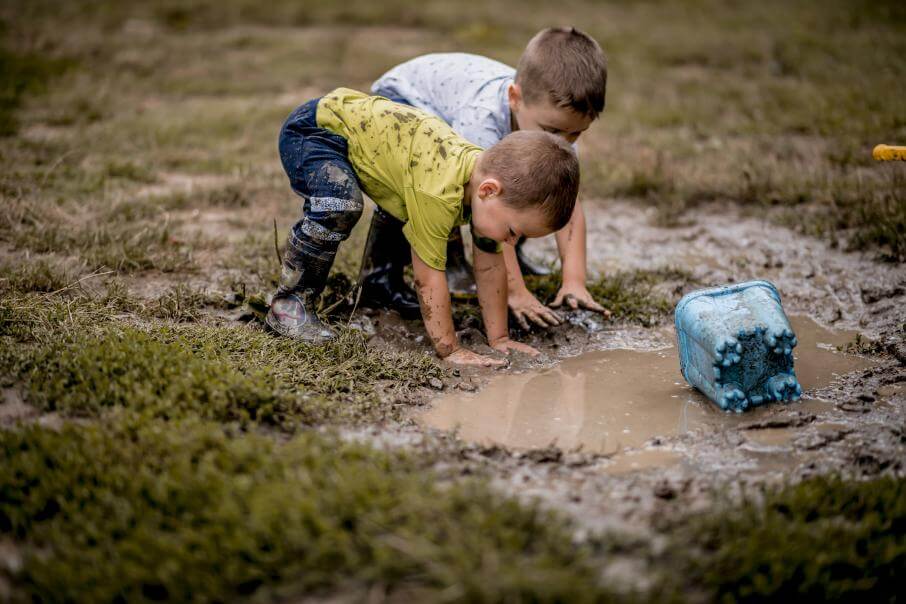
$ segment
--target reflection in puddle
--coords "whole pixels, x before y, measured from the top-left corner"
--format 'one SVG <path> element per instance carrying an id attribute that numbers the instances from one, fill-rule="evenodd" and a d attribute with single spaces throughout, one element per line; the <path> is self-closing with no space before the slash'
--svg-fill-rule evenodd
<path id="1" fill-rule="evenodd" d="M 561 448 L 610 453 L 637 450 L 615 456 L 614 471 L 625 471 L 667 463 L 676 456 L 670 452 L 646 449 L 644 458 L 640 450 L 655 436 L 671 436 L 694 430 L 714 430 L 757 420 L 770 410 L 771 405 L 742 414 L 726 414 L 685 383 L 681 375 L 675 347 L 654 351 L 614 350 L 588 353 L 566 360 L 547 370 L 498 376 L 478 393 L 459 393 L 439 398 L 418 420 L 430 426 L 443 429 L 458 429 L 461 437 L 468 440 L 499 443 L 513 447 L 543 447 L 554 443 Z M 855 333 L 826 331 L 806 317 L 792 317 L 791 321 L 800 343 L 796 351 L 795 369 L 806 395 L 830 383 L 836 376 L 872 365 L 870 360 L 837 352 L 833 348 L 850 340 Z M 787 444 L 793 433 L 765 430 L 754 438 L 780 441 L 761 443 L 768 445 Z M 825 410 L 828 404 L 816 399 L 792 404 L 803 410 Z"/>

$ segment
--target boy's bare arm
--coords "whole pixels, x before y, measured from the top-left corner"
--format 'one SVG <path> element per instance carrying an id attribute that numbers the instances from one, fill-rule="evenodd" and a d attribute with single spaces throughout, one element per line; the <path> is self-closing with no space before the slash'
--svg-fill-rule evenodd
<path id="1" fill-rule="evenodd" d="M 566 226 L 555 234 L 562 265 L 562 282 L 561 287 L 551 305 L 556 308 L 565 304 L 574 309 L 581 307 L 610 316 L 609 311 L 595 301 L 586 286 L 587 273 L 586 268 L 586 228 L 584 212 L 581 204 L 577 199 L 572 216 Z"/>
<path id="2" fill-rule="evenodd" d="M 439 357 L 454 363 L 490 366 L 502 365 L 504 361 L 483 356 L 460 347 L 453 323 L 449 292 L 445 272 L 433 268 L 424 263 L 413 249 L 412 256 L 415 283 L 425 327 Z"/>
<path id="3" fill-rule="evenodd" d="M 508 352 L 512 350 L 529 354 L 533 356 L 540 354 L 537 350 L 527 345 L 510 340 L 508 333 L 507 314 L 507 267 L 504 261 L 503 254 L 491 253 L 481 250 L 478 246 L 474 246 L 474 267 L 479 299 L 487 337 L 490 346 L 502 352 Z"/>
<path id="4" fill-rule="evenodd" d="M 542 327 L 555 326 L 562 322 L 562 318 L 553 310 L 543 304 L 527 289 L 518 261 L 514 246 L 507 244 L 503 244 L 503 254 L 507 270 L 508 296 L 508 305 L 514 316 L 524 330 L 528 330 L 530 322 Z"/>

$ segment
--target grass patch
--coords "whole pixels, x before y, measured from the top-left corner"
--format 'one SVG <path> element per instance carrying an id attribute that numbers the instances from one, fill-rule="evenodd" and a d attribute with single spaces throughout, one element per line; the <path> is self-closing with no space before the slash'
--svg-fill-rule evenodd
<path id="1" fill-rule="evenodd" d="M 844 245 L 847 250 L 876 250 L 885 259 L 896 262 L 906 262 L 906 172 L 898 166 L 888 166 L 889 170 L 884 173 L 882 186 L 865 186 L 857 174 L 831 181 L 828 192 L 817 209 L 805 212 L 787 213 L 785 217 L 805 232 L 830 239 L 833 243 Z"/>
<path id="2" fill-rule="evenodd" d="M 378 398 L 376 385 L 391 382 L 399 392 L 411 390 L 445 374 L 431 356 L 368 347 L 362 335 L 345 329 L 335 341 L 319 346 L 278 338 L 251 327 L 192 324 L 164 324 L 141 329 L 111 318 L 125 303 L 115 296 L 100 300 L 50 300 L 35 296 L 19 296 L 0 303 L 0 336 L 5 344 L 2 357 L 9 382 L 24 381 L 30 402 L 46 410 L 84 417 L 98 417 L 113 409 L 125 409 L 158 418 L 198 417 L 227 422 L 266 423 L 290 429 L 299 424 L 340 423 L 401 419 L 408 407 L 389 392 Z"/>
<path id="3" fill-rule="evenodd" d="M 64 289 L 75 281 L 72 271 L 68 270 L 62 263 L 52 261 L 46 258 L 21 260 L 15 264 L 11 263 L 0 266 L 0 292 L 8 293 L 33 292 L 51 293 Z"/>
<path id="4" fill-rule="evenodd" d="M 652 326 L 659 323 L 672 312 L 677 300 L 673 300 L 656 291 L 656 287 L 666 282 L 679 282 L 684 285 L 692 282 L 692 276 L 678 269 L 666 268 L 654 270 L 638 270 L 605 275 L 587 284 L 588 290 L 596 300 L 611 312 L 614 320 L 646 326 Z M 561 278 L 559 272 L 546 276 L 527 276 L 525 280 L 528 288 L 542 303 L 548 304 L 553 301 L 561 284 Z"/>
<path id="5" fill-rule="evenodd" d="M 4 43 L 4 26 L 0 22 L 0 138 L 16 134 L 18 125 L 15 114 L 25 95 L 45 92 L 48 80 L 61 74 L 72 65 L 70 61 L 48 57 L 34 52 L 19 52 L 9 49 Z"/>
<path id="6" fill-rule="evenodd" d="M 673 550 L 685 562 L 681 572 L 693 583 L 705 587 L 720 601 L 733 602 L 792 601 L 850 601 L 895 602 L 900 591 L 900 580 L 906 567 L 906 481 L 887 477 L 864 482 L 822 477 L 807 480 L 799 484 L 766 492 L 762 501 L 747 501 L 737 508 L 698 517 L 674 537 Z"/>
<path id="7" fill-rule="evenodd" d="M 167 217 L 141 206 L 132 208 L 122 204 L 108 204 L 106 209 L 91 215 L 70 203 L 56 204 L 49 202 L 37 203 L 19 200 L 10 203 L 0 211 L 0 234 L 18 247 L 36 253 L 77 254 L 89 269 L 109 268 L 127 272 L 155 268 L 165 272 L 190 269 L 194 266 L 192 258 L 192 244 L 175 238 L 172 225 Z M 137 220 L 143 218 L 153 213 L 158 215 L 145 220 Z"/>
<path id="8" fill-rule="evenodd" d="M 92 336 L 76 339 L 72 342 L 39 350 L 21 368 L 28 387 L 28 401 L 47 411 L 58 411 L 75 417 L 96 417 L 113 408 L 127 409 L 150 417 L 170 419 L 194 416 L 224 422 L 283 424 L 291 417 L 311 422 L 313 414 L 307 413 L 301 400 L 274 389 L 268 375 L 261 370 L 251 369 L 241 373 L 222 359 L 193 354 L 183 342 L 162 342 L 138 330 L 127 328 L 109 332 L 102 337 Z"/>
<path id="9" fill-rule="evenodd" d="M 0 433 L 0 532 L 20 542 L 23 567 L 9 576 L 21 598 L 36 600 L 98 601 L 231 601 L 239 597 L 260 601 L 333 592 L 353 593 L 353 600 L 378 592 L 404 599 L 468 602 L 515 601 L 610 601 L 598 585 L 587 548 L 572 543 L 570 526 L 557 516 L 494 494 L 476 479 L 441 487 L 424 462 L 308 432 L 282 444 L 258 435 L 229 436 L 219 427 L 192 421 L 175 425 L 151 421 L 123 421 L 51 430 L 33 426 Z"/>

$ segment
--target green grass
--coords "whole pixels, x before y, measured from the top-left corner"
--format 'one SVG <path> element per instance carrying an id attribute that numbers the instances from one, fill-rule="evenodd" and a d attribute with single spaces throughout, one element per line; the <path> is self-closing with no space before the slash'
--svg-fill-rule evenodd
<path id="1" fill-rule="evenodd" d="M 597 583 L 587 547 L 574 545 L 569 524 L 553 515 L 495 494 L 477 480 L 442 486 L 423 460 L 376 450 L 315 433 L 301 434 L 284 443 L 259 435 L 231 435 L 215 425 L 191 420 L 174 425 L 124 418 L 116 422 L 48 429 L 35 426 L 0 433 L 0 533 L 16 539 L 23 559 L 22 570 L 8 574 L 22 599 L 65 601 L 220 601 L 251 598 L 262 602 L 302 595 L 340 593 L 357 599 L 380 592 L 402 599 L 463 602 L 532 601 L 613 602 Z"/>
<path id="2" fill-rule="evenodd" d="M 48 57 L 36 52 L 11 50 L 6 46 L 6 26 L 0 20 L 0 137 L 6 137 L 15 134 L 18 128 L 16 113 L 26 95 L 45 92 L 51 79 L 60 75 L 72 66 L 69 60 Z"/>
<path id="3" fill-rule="evenodd" d="M 50 299 L 34 296 L 12 296 L 0 302 L 0 333 L 5 349 L 0 357 L 7 373 L 5 380 L 24 383 L 28 402 L 46 410 L 84 417 L 98 417 L 112 409 L 126 409 L 153 417 L 180 418 L 190 416 L 247 424 L 251 422 L 267 423 L 291 429 L 300 424 L 341 423 L 402 419 L 407 407 L 392 396 L 377 397 L 377 384 L 392 383 L 399 392 L 415 389 L 444 374 L 442 368 L 429 356 L 368 347 L 360 333 L 342 329 L 339 339 L 322 346 L 299 343 L 246 326 L 167 323 L 138 328 L 111 317 L 134 304 L 118 294 L 104 299 Z"/>
<path id="4" fill-rule="evenodd" d="M 75 203 L 31 203 L 17 199 L 0 210 L 0 236 L 19 248 L 38 254 L 52 253 L 78 256 L 89 270 L 108 268 L 118 271 L 129 272 L 154 268 L 167 272 L 193 268 L 192 248 L 204 245 L 200 238 L 193 241 L 175 234 L 173 220 L 159 208 L 129 208 L 127 204 L 105 203 L 103 211 L 96 206 L 92 212 Z"/>
<path id="5" fill-rule="evenodd" d="M 656 286 L 666 283 L 679 283 L 687 286 L 692 284 L 692 276 L 682 271 L 670 268 L 654 270 L 640 270 L 604 275 L 587 284 L 588 290 L 598 302 L 610 311 L 615 321 L 651 326 L 659 323 L 672 312 L 677 301 L 656 290 Z M 543 303 L 548 304 L 553 301 L 560 286 L 560 276 L 558 272 L 547 276 L 526 276 L 526 284 L 530 291 Z"/>
<path id="6" fill-rule="evenodd" d="M 730 507 L 698 516 L 685 527 L 673 535 L 672 553 L 685 562 L 678 570 L 686 580 L 703 587 L 723 602 L 811 601 L 836 602 L 848 601 L 895 602 L 898 597 L 902 575 L 906 568 L 906 480 L 887 477 L 864 482 L 818 477 L 787 488 L 769 490 L 762 498 L 754 498 L 735 508 Z"/>
<path id="7" fill-rule="evenodd" d="M 10 262 L 0 266 L 0 292 L 5 293 L 33 292 L 50 293 L 64 289 L 75 281 L 72 270 L 58 262 L 53 262 L 46 258 L 39 258 L 28 261 Z"/>

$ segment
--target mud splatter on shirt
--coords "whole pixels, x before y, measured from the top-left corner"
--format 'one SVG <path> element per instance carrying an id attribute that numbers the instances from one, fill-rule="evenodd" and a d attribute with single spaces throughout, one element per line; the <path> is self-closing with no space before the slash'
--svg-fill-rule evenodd
<path id="1" fill-rule="evenodd" d="M 469 180 L 481 149 L 456 133 L 439 118 L 418 109 L 349 89 L 340 88 L 323 97 L 319 103 L 316 117 L 318 125 L 346 139 L 349 159 L 365 193 L 390 214 L 405 222 L 403 233 L 418 255 L 427 265 L 439 270 L 445 269 L 447 240 L 452 229 L 469 221 L 463 204 L 464 186 Z"/>

